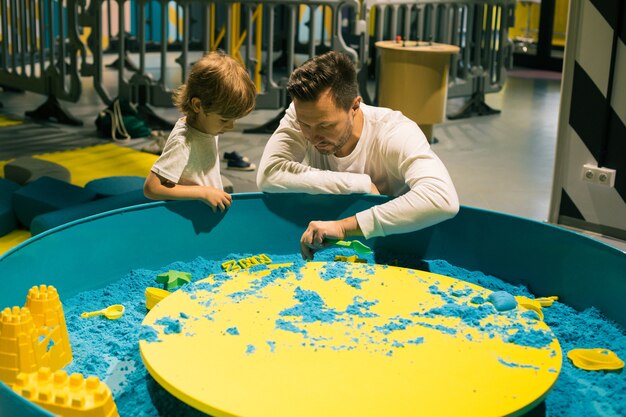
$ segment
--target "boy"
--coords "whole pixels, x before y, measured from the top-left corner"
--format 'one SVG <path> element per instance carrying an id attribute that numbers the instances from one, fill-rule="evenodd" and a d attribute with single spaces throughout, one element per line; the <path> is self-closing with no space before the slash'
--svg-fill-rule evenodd
<path id="1" fill-rule="evenodd" d="M 197 199 L 206 203 L 215 211 L 223 211 L 231 205 L 232 197 L 223 190 L 220 172 L 218 145 L 218 135 L 233 129 L 235 121 L 251 112 L 255 105 L 256 89 L 245 68 L 231 57 L 222 52 L 210 52 L 193 65 L 186 82 L 173 95 L 174 104 L 184 115 L 177 122 L 168 138 L 161 155 L 152 168 L 144 184 L 144 193 L 147 198 L 158 200 L 174 200 Z"/>

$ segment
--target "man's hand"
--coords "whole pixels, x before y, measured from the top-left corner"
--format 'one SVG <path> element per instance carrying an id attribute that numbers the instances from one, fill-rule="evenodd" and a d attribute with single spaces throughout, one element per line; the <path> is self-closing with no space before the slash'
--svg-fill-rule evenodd
<path id="1" fill-rule="evenodd" d="M 374 183 L 372 181 L 370 194 L 380 195 L 380 193 L 378 189 Z"/>
<path id="2" fill-rule="evenodd" d="M 305 260 L 312 260 L 315 252 L 331 244 L 327 239 L 336 240 L 343 240 L 346 236 L 346 232 L 341 221 L 311 221 L 302 236 L 300 241 L 302 258 Z"/>
<path id="3" fill-rule="evenodd" d="M 303 234 L 300 241 L 301 249 L 301 254 L 304 260 L 312 260 L 315 252 L 332 244 L 329 240 L 343 240 L 349 236 L 361 236 L 363 235 L 355 215 L 336 221 L 311 221 L 308 227 Z"/>
<path id="4" fill-rule="evenodd" d="M 222 212 L 229 208 L 232 202 L 232 196 L 222 190 L 209 186 L 203 186 L 202 189 L 200 200 L 210 206 L 215 213 L 218 209 L 221 213 Z"/>

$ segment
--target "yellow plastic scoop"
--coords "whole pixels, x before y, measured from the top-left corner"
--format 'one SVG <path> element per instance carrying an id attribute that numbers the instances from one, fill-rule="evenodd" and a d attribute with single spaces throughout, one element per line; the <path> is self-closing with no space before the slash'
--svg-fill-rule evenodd
<path id="1" fill-rule="evenodd" d="M 573 363 L 578 368 L 586 370 L 618 370 L 624 368 L 624 362 L 613 352 L 607 349 L 599 348 L 593 348 L 591 349 L 573 349 L 568 352 L 567 356 Z"/>
<path id="2" fill-rule="evenodd" d="M 79 315 L 83 318 L 87 318 L 99 315 L 104 315 L 107 319 L 111 320 L 115 320 L 121 318 L 125 310 L 124 306 L 119 304 L 115 304 L 117 305 L 112 305 L 101 310 L 90 312 L 84 312 Z"/>

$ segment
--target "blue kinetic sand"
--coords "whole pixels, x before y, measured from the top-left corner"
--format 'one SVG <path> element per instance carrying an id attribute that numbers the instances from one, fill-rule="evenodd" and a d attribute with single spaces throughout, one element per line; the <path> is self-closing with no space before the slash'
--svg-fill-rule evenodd
<path id="1" fill-rule="evenodd" d="M 514 309 L 518 304 L 516 300 L 513 295 L 505 291 L 496 291 L 487 296 L 487 301 L 493 304 L 495 308 L 499 311 L 506 311 Z"/>

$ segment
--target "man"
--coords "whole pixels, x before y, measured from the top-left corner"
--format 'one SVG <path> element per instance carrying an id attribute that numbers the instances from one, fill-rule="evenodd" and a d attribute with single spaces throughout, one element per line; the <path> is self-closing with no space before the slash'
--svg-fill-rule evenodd
<path id="1" fill-rule="evenodd" d="M 397 197 L 392 200 L 338 221 L 312 221 L 301 237 L 301 253 L 304 259 L 312 259 L 315 251 L 327 245 L 329 239 L 343 239 L 348 236 L 364 236 L 368 238 L 418 230 L 453 217 L 459 210 L 458 197 L 446 168 L 430 148 L 427 139 L 416 124 L 397 111 L 365 105 L 358 93 L 355 68 L 351 60 L 344 54 L 332 51 L 310 59 L 292 73 L 286 87 L 292 102 L 279 126 L 267 143 L 260 164 L 257 181 L 260 190 L 266 192 L 292 192 L 342 194 L 362 193 L 383 194 Z"/>

